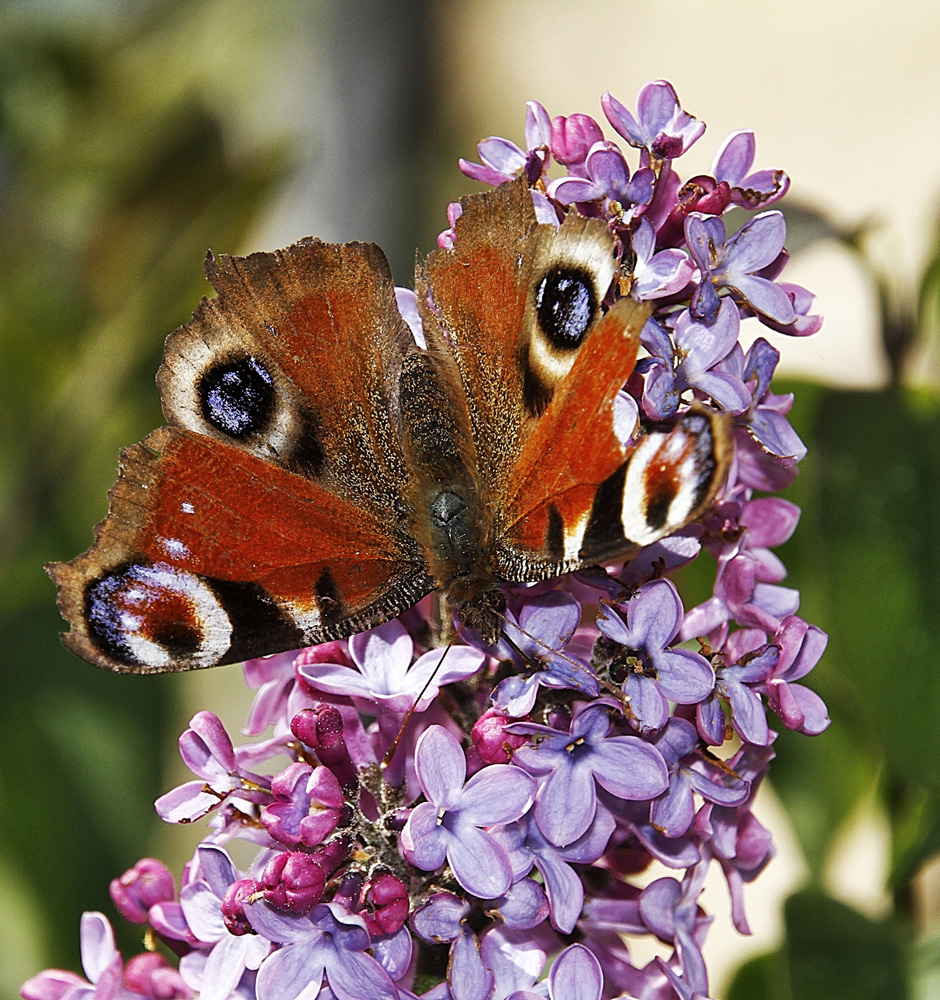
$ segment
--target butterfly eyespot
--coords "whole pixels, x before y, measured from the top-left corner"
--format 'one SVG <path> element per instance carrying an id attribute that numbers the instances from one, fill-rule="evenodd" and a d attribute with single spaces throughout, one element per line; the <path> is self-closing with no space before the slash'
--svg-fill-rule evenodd
<path id="1" fill-rule="evenodd" d="M 197 390 L 203 416 L 211 426 L 232 438 L 242 440 L 263 430 L 269 421 L 276 404 L 275 388 L 270 373 L 256 358 L 249 356 L 240 360 L 218 364 L 207 370 L 199 380 Z"/>
<path id="2" fill-rule="evenodd" d="M 586 272 L 578 268 L 560 267 L 550 270 L 538 283 L 535 294 L 536 314 L 540 329 L 554 347 L 564 350 L 573 350 L 579 347 L 597 312 L 597 301 L 593 281 Z"/>
<path id="3" fill-rule="evenodd" d="M 229 617 L 214 593 L 198 576 L 163 563 L 131 562 L 107 572 L 89 583 L 86 592 L 86 620 L 90 637 L 104 654 L 120 662 L 152 669 L 165 668 L 178 660 L 188 661 L 197 666 L 212 664 L 228 649 L 232 633 Z"/>

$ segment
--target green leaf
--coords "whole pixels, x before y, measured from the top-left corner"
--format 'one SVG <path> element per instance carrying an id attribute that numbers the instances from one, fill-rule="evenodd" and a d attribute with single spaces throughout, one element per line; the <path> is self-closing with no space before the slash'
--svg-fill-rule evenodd
<path id="1" fill-rule="evenodd" d="M 726 993 L 726 1000 L 778 1000 L 779 994 L 774 991 L 774 983 L 779 980 L 780 953 L 770 952 L 751 959 L 741 965 L 738 969 L 731 984 Z"/>
<path id="2" fill-rule="evenodd" d="M 940 672 L 936 668 L 936 651 L 940 633 L 940 416 L 936 409 L 919 413 L 901 393 L 831 393 L 819 412 L 816 447 L 819 524 L 835 639 L 827 655 L 840 671 L 853 705 L 852 721 L 860 739 L 877 739 L 892 772 L 907 783 L 939 785 L 940 775 Z"/>
<path id="3" fill-rule="evenodd" d="M 783 951 L 789 996 L 803 1000 L 903 1000 L 910 996 L 902 930 L 893 921 L 874 921 L 819 892 L 809 890 L 790 896 L 785 905 L 786 938 Z"/>
<path id="4" fill-rule="evenodd" d="M 807 683 L 827 701 L 834 722 L 829 731 L 805 745 L 785 734 L 779 742 L 772 780 L 789 808 L 811 864 L 817 871 L 830 834 L 877 774 L 882 775 L 886 811 L 894 831 L 893 885 L 897 890 L 937 845 L 937 800 L 940 795 L 940 680 L 935 651 L 940 641 L 940 411 L 934 395 L 896 392 L 806 392 L 799 386 L 792 420 L 811 448 L 789 496 L 804 512 L 793 539 L 778 552 L 792 573 L 788 582 L 802 591 L 801 615 L 831 633 L 829 649 Z"/>
<path id="5" fill-rule="evenodd" d="M 810 447 L 795 482 L 784 495 L 802 509 L 802 517 L 791 540 L 777 551 L 790 572 L 786 583 L 801 591 L 800 615 L 830 634 L 830 643 L 824 657 L 804 682 L 826 700 L 833 723 L 821 736 L 811 738 L 785 730 L 778 722 L 777 758 L 771 768 L 771 784 L 784 802 L 814 879 L 821 875 L 834 835 L 862 796 L 868 794 L 880 769 L 881 756 L 878 747 L 871 744 L 854 721 L 857 711 L 851 672 L 840 655 L 844 647 L 832 604 L 831 562 L 821 506 L 825 492 L 826 466 L 814 441 L 815 431 L 833 392 L 815 384 L 781 384 L 774 389 L 794 392 L 795 403 L 789 419 Z"/>
<path id="6" fill-rule="evenodd" d="M 923 788 L 906 787 L 899 790 L 895 798 L 889 801 L 889 810 L 894 834 L 892 844 L 892 864 L 888 880 L 889 887 L 896 892 L 903 893 L 924 863 L 940 852 L 940 798 Z"/>

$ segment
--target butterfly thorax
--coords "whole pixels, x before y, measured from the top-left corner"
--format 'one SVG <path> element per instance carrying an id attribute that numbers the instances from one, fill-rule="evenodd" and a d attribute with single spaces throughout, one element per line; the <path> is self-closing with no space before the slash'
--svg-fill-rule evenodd
<path id="1" fill-rule="evenodd" d="M 492 573 L 493 540 L 492 517 L 475 474 L 476 462 L 462 387 L 446 360 L 430 352 L 415 352 L 404 359 L 399 388 L 403 451 L 412 477 L 413 531 L 422 548 L 429 573 L 464 622 L 481 631 L 485 638 L 495 642 L 501 628 L 499 615 L 504 609 L 504 598 Z"/>

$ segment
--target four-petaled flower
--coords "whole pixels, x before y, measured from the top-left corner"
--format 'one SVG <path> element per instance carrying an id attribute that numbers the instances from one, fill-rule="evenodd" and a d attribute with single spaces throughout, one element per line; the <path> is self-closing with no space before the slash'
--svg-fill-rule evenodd
<path id="1" fill-rule="evenodd" d="M 511 884 L 512 870 L 506 853 L 482 827 L 514 822 L 527 811 L 535 797 L 535 783 L 529 775 L 513 765 L 494 764 L 484 767 L 466 782 L 466 759 L 455 737 L 443 727 L 431 726 L 420 736 L 415 751 L 415 766 L 419 783 L 427 799 L 412 810 L 400 838 L 406 855 L 417 867 L 427 871 L 436 871 L 447 859 L 457 880 L 468 892 L 485 899 L 494 899 L 504 894 Z"/>
<path id="2" fill-rule="evenodd" d="M 761 317 L 766 317 L 784 327 L 797 319 L 792 301 L 786 292 L 770 278 L 760 273 L 772 267 L 784 251 L 786 227 L 783 215 L 778 211 L 768 211 L 755 216 L 730 237 L 726 236 L 724 223 L 720 218 L 695 212 L 689 215 L 685 223 L 685 232 L 688 248 L 700 272 L 700 283 L 689 307 L 693 315 L 709 324 L 715 321 L 719 305 L 718 289 L 727 288 L 735 293 Z"/>
<path id="3" fill-rule="evenodd" d="M 628 222 L 637 213 L 631 210 L 648 204 L 652 197 L 654 189 L 654 175 L 650 168 L 642 168 L 632 175 L 620 149 L 610 141 L 601 141 L 594 144 L 587 155 L 584 165 L 585 178 L 570 176 L 558 179 L 549 186 L 548 195 L 564 204 L 596 201 L 604 199 L 619 206 L 615 211 L 619 222 Z"/>
<path id="4" fill-rule="evenodd" d="M 470 647 L 457 645 L 428 651 L 412 662 L 415 642 L 399 621 L 393 621 L 354 636 L 349 641 L 349 650 L 355 669 L 343 663 L 323 663 L 305 664 L 299 667 L 299 674 L 307 683 L 318 690 L 352 697 L 396 713 L 405 713 L 414 706 L 417 712 L 424 711 L 436 697 L 441 686 L 469 677 L 479 669 L 484 660 L 483 654 Z"/>
<path id="5" fill-rule="evenodd" d="M 192 881 L 181 890 L 180 903 L 188 925 L 199 940 L 213 945 L 208 955 L 194 950 L 180 960 L 180 970 L 189 985 L 199 990 L 200 996 L 212 1000 L 225 1000 L 236 986 L 246 969 L 257 969 L 270 948 L 269 942 L 252 934 L 234 933 L 222 910 L 223 901 L 230 888 L 241 880 L 241 876 L 224 850 L 211 845 L 201 845 L 197 852 L 200 878 Z"/>
<path id="6" fill-rule="evenodd" d="M 339 903 L 319 904 L 307 915 L 296 915 L 277 911 L 261 900 L 247 905 L 246 910 L 252 926 L 261 938 L 281 945 L 262 962 L 257 975 L 256 988 L 258 1000 L 295 1000 L 299 997 L 316 997 L 324 977 L 337 1000 L 399 1000 L 399 994 L 391 978 L 376 958 L 366 951 L 372 944 L 363 917 L 350 913 Z"/>
<path id="7" fill-rule="evenodd" d="M 337 826 L 340 812 L 345 804 L 342 788 L 331 770 L 324 766 L 315 768 L 303 762 L 296 762 L 274 777 L 272 784 L 273 802 L 266 806 L 261 815 L 261 821 L 274 839 L 290 847 L 302 844 L 307 847 L 315 847 L 331 835 Z"/>
<path id="8" fill-rule="evenodd" d="M 596 784 L 622 799 L 652 799 L 667 787 L 667 771 L 661 755 L 650 745 L 637 737 L 623 735 L 611 736 L 610 704 L 606 700 L 593 702 L 574 716 L 568 732 L 532 723 L 516 723 L 512 731 L 530 734 L 532 744 L 515 751 L 514 762 L 542 778 L 534 814 L 540 830 L 556 846 L 567 846 L 583 835 L 594 819 L 597 803 Z"/>
<path id="9" fill-rule="evenodd" d="M 710 325 L 695 319 L 689 310 L 685 310 L 676 318 L 672 337 L 653 319 L 647 320 L 640 339 L 651 355 L 639 363 L 638 370 L 647 373 L 643 397 L 644 412 L 655 421 L 673 416 L 679 409 L 684 393 L 694 389 L 709 396 L 721 409 L 734 413 L 744 413 L 752 405 L 752 393 L 742 379 L 734 374 L 720 370 L 717 366 L 737 345 L 740 325 L 739 313 L 733 302 L 726 299 L 719 308 L 714 322 Z"/>
<path id="10" fill-rule="evenodd" d="M 526 144 L 525 151 L 510 140 L 499 137 L 490 137 L 481 141 L 477 148 L 482 163 L 478 164 L 463 159 L 459 159 L 459 168 L 467 176 L 482 183 L 496 186 L 525 173 L 531 184 L 540 178 L 548 164 L 548 152 L 552 139 L 552 124 L 545 109 L 539 102 L 531 101 L 527 103 L 524 129 Z"/>
<path id="11" fill-rule="evenodd" d="M 704 133 L 705 124 L 682 110 L 675 89 L 667 81 L 655 81 L 644 86 L 638 96 L 636 117 L 620 102 L 609 93 L 605 93 L 602 98 L 602 106 L 609 121 L 616 131 L 632 146 L 645 150 L 653 157 L 660 160 L 672 159 L 681 155 Z"/>
<path id="12" fill-rule="evenodd" d="M 503 638 L 489 651 L 498 658 L 516 661 L 522 653 L 523 661 L 519 667 L 531 668 L 522 673 L 513 675 L 502 681 L 492 695 L 493 704 L 507 714 L 518 718 L 531 711 L 540 686 L 555 689 L 573 689 L 592 698 L 599 693 L 599 683 L 592 668 L 564 648 L 574 634 L 581 618 L 581 607 L 571 595 L 556 592 L 533 597 L 525 602 L 517 618 L 511 612 L 507 612 Z"/>
<path id="13" fill-rule="evenodd" d="M 779 660 L 780 646 L 765 642 L 765 632 L 758 630 L 740 629 L 730 635 L 724 643 L 723 650 L 713 661 L 716 675 L 716 686 L 711 696 L 696 706 L 698 732 L 712 746 L 721 746 L 725 739 L 725 717 L 722 705 L 727 705 L 730 711 L 730 721 L 736 732 L 749 743 L 755 745 L 767 745 L 772 738 L 758 689 L 768 678 Z"/>
<path id="14" fill-rule="evenodd" d="M 769 205 L 783 197 L 789 188 L 790 180 L 785 172 L 778 169 L 749 172 L 754 162 L 756 144 L 754 133 L 748 129 L 730 133 L 719 148 L 712 166 L 712 174 L 717 181 L 729 184 L 732 203 L 744 209 L 751 210 Z"/>
<path id="15" fill-rule="evenodd" d="M 269 798 L 269 780 L 242 768 L 232 742 L 221 721 L 214 713 L 204 711 L 196 714 L 179 740 L 181 757 L 190 770 L 203 780 L 184 783 L 159 798 L 155 804 L 158 813 L 166 822 L 191 822 L 205 815 L 230 797 L 253 802 L 266 802 Z"/>
<path id="16" fill-rule="evenodd" d="M 671 648 L 683 621 L 683 608 L 674 584 L 666 580 L 655 580 L 640 587 L 626 605 L 625 617 L 614 607 L 605 605 L 603 617 L 597 621 L 600 631 L 617 645 L 611 651 L 610 671 L 613 679 L 621 682 L 629 710 L 631 722 L 640 733 L 647 734 L 662 729 L 669 716 L 668 699 L 679 704 L 695 704 L 708 696 L 714 685 L 714 672 L 701 655 L 688 650 Z"/>
<path id="17" fill-rule="evenodd" d="M 653 741 L 666 762 L 669 773 L 669 789 L 653 802 L 650 818 L 652 825 L 669 838 L 676 838 L 685 834 L 692 824 L 695 813 L 694 792 L 706 801 L 725 806 L 738 805 L 746 799 L 749 790 L 747 782 L 723 769 L 716 763 L 705 758 L 698 750 L 698 736 L 690 721 L 673 717 Z"/>

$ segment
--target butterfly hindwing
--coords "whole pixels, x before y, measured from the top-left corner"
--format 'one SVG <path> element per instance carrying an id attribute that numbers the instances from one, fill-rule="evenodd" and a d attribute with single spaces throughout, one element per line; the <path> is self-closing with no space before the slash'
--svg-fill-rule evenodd
<path id="1" fill-rule="evenodd" d="M 730 461 L 731 446 L 730 421 L 725 415 L 695 404 L 671 425 L 648 429 L 629 450 L 626 460 L 596 490 L 588 519 L 579 540 L 578 562 L 580 566 L 617 561 L 681 528 L 702 515 L 711 504 L 723 483 Z"/>

